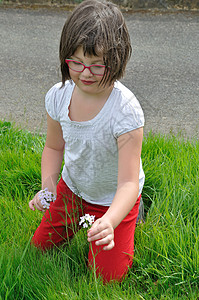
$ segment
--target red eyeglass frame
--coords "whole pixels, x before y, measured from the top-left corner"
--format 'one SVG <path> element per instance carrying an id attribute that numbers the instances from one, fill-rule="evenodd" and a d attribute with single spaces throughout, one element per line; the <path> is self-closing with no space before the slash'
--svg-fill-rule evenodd
<path id="1" fill-rule="evenodd" d="M 79 73 L 84 71 L 86 69 L 90 69 L 88 70 L 92 73 L 91 74 L 98 76 L 102 76 L 105 74 L 96 74 L 91 71 L 91 67 L 94 66 L 104 67 L 104 69 L 106 68 L 105 65 L 95 64 L 91 64 L 90 66 L 86 66 L 84 63 L 71 59 L 65 59 L 65 61 L 70 69 L 72 70 L 76 72 L 80 72 Z M 71 68 L 70 68 L 69 63 L 70 62 L 76 62 L 82 65 L 84 66 L 82 67 L 84 67 L 82 71 L 78 71 Z M 108 68 L 110 68 L 109 66 Z"/>

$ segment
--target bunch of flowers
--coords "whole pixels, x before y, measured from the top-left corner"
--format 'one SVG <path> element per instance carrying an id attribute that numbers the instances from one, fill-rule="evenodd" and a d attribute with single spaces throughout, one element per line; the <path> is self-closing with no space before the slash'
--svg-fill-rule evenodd
<path id="1" fill-rule="evenodd" d="M 82 225 L 84 229 L 85 228 L 89 228 L 92 224 L 93 223 L 94 223 L 95 216 L 93 215 L 85 214 L 85 216 L 80 217 L 80 220 L 79 225 Z"/>
<path id="2" fill-rule="evenodd" d="M 40 191 L 38 195 L 40 200 L 43 207 L 44 208 L 49 209 L 50 205 L 50 202 L 54 202 L 56 200 L 56 196 L 52 193 L 48 191 L 48 188 L 44 188 L 46 189 Z"/>

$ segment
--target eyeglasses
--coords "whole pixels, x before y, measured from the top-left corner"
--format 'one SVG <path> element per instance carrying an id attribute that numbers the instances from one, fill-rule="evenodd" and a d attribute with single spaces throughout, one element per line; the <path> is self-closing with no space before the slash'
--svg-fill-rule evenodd
<path id="1" fill-rule="evenodd" d="M 88 68 L 90 72 L 94 75 L 103 76 L 105 71 L 105 65 L 93 64 L 89 66 L 87 66 L 81 62 L 70 59 L 65 59 L 65 61 L 70 69 L 77 72 L 82 72 L 87 68 Z"/>

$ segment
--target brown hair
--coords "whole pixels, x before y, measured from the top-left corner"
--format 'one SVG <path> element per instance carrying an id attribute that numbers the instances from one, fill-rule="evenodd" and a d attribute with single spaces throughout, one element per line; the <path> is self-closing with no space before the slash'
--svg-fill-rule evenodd
<path id="1" fill-rule="evenodd" d="M 102 0 L 103 1 L 95 0 L 85 0 L 75 8 L 75 9 L 67 20 L 63 28 L 61 36 L 59 52 L 63 85 L 70 77 L 69 70 L 65 60 L 73 55 L 77 48 L 81 46 L 83 47 L 84 54 L 97 56 L 100 52 L 103 56 L 104 64 L 106 67 L 106 71 L 101 81 L 101 84 L 111 83 L 123 77 L 127 62 L 130 57 L 132 51 L 131 47 L 129 34 L 122 13 L 115 4 Z M 109 65 L 111 67 L 107 73 Z"/>

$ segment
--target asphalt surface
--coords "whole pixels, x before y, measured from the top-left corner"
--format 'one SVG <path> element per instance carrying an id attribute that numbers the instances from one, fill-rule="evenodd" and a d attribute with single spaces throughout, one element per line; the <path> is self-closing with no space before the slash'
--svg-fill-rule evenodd
<path id="1" fill-rule="evenodd" d="M 146 123 L 145 128 L 145 135 L 150 129 L 154 132 L 181 134 L 186 137 L 199 138 L 199 13 L 184 13 L 167 14 L 161 13 L 142 13 L 124 14 L 129 29 L 133 48 L 133 53 L 127 68 L 125 78 L 121 81 L 134 92 L 140 102 L 145 114 Z M 46 132 L 46 116 L 44 106 L 44 97 L 49 88 L 61 79 L 58 56 L 59 42 L 61 31 L 69 12 L 57 9 L 40 9 L 34 10 L 26 9 L 4 8 L 0 7 L 0 63 L 1 67 L 0 84 L 0 120 L 13 121 L 33 132 Z"/>

